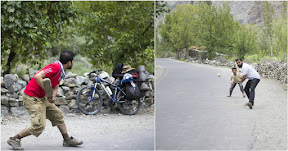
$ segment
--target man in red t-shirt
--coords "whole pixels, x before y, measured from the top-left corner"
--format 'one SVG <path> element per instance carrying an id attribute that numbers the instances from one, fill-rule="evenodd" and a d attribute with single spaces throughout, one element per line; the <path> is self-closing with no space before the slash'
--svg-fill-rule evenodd
<path id="1" fill-rule="evenodd" d="M 32 123 L 30 127 L 23 130 L 19 133 L 13 137 L 9 138 L 10 139 L 6 142 L 10 145 L 16 150 L 20 150 L 24 148 L 21 147 L 21 139 L 27 136 L 32 135 L 38 137 L 42 133 L 45 128 L 46 124 L 46 118 L 50 120 L 53 126 L 57 126 L 61 133 L 64 139 L 63 146 L 75 146 L 80 145 L 84 142 L 79 141 L 72 137 L 69 137 L 64 120 L 62 113 L 58 107 L 54 104 L 58 89 L 60 81 L 65 77 L 65 69 L 71 69 L 74 63 L 74 53 L 71 51 L 62 51 L 60 55 L 60 60 L 54 63 L 48 65 L 38 72 L 30 81 L 26 87 L 24 91 L 23 99 L 25 106 L 28 110 L 31 116 L 31 121 Z"/>

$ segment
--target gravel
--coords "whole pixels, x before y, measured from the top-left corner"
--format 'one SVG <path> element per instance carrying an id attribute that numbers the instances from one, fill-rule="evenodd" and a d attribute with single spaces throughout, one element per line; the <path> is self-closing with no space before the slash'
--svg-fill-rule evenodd
<path id="1" fill-rule="evenodd" d="M 92 148 L 97 148 L 103 150 L 109 149 L 110 150 L 122 150 L 131 149 L 135 150 L 142 149 L 154 149 L 154 114 L 153 109 L 149 111 L 142 111 L 135 115 L 131 116 L 123 115 L 119 113 L 90 115 L 90 116 L 79 114 L 65 114 L 65 122 L 67 126 L 68 132 L 70 135 L 82 140 L 83 140 L 84 144 L 82 149 L 75 149 L 78 150 L 95 150 Z M 51 124 L 48 119 L 46 123 L 46 128 L 41 135 L 37 138 L 33 136 L 26 137 L 22 142 L 24 149 L 36 150 L 43 149 L 47 150 L 46 142 L 49 142 L 50 147 L 55 147 L 49 149 L 53 150 L 57 149 L 62 150 L 62 149 L 67 150 L 66 148 L 61 148 L 62 138 L 57 128 L 51 126 Z M 22 130 L 30 125 L 30 116 L 15 117 L 9 116 L 4 118 L 1 127 L 1 150 L 10 149 L 12 148 L 5 143 L 9 137 L 13 136 Z M 131 141 L 132 144 L 127 146 L 127 141 Z M 37 145 L 33 144 L 33 142 L 37 142 Z M 143 142 L 143 146 L 138 145 Z"/>

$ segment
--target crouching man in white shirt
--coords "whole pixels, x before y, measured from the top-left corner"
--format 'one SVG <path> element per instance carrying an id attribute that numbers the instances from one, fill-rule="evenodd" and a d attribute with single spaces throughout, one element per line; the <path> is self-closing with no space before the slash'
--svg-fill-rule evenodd
<path id="1" fill-rule="evenodd" d="M 246 63 L 242 62 L 242 59 L 239 58 L 235 60 L 237 64 L 238 67 L 242 69 L 242 83 L 247 77 L 248 81 L 245 86 L 244 90 L 249 100 L 249 102 L 244 105 L 247 106 L 248 106 L 251 110 L 254 105 L 255 91 L 255 89 L 256 87 L 260 81 L 260 76 L 258 72 L 251 66 Z"/>

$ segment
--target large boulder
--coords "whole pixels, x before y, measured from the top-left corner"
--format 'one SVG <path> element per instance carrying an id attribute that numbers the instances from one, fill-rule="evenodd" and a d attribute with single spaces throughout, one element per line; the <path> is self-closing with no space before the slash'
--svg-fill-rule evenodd
<path id="1" fill-rule="evenodd" d="M 86 84 L 84 85 L 88 84 L 89 80 L 89 78 L 81 76 L 77 76 L 76 78 L 77 82 L 77 86 L 81 86 L 82 84 Z"/>
<path id="2" fill-rule="evenodd" d="M 68 101 L 63 97 L 59 97 L 61 98 L 57 98 L 55 102 L 55 105 L 67 105 L 68 103 Z"/>
<path id="3" fill-rule="evenodd" d="M 77 74 L 73 74 L 72 72 L 68 72 L 68 74 L 66 74 L 65 79 L 74 78 L 78 77 L 77 76 Z"/>
<path id="4" fill-rule="evenodd" d="M 77 95 L 78 91 L 82 88 L 80 87 L 76 87 L 72 89 L 72 92 Z"/>
<path id="5" fill-rule="evenodd" d="M 19 107 L 19 100 L 14 98 L 9 98 L 8 100 L 9 106 L 14 107 Z"/>
<path id="6" fill-rule="evenodd" d="M 70 110 L 68 106 L 66 105 L 60 105 L 59 108 L 63 113 L 69 113 Z"/>
<path id="7" fill-rule="evenodd" d="M 7 96 L 3 95 L 1 97 L 1 105 L 3 105 L 8 106 L 9 104 L 8 100 L 9 98 Z"/>
<path id="8" fill-rule="evenodd" d="M 24 92 L 25 88 L 23 88 L 19 91 L 19 95 L 22 96 L 24 95 Z"/>
<path id="9" fill-rule="evenodd" d="M 18 83 L 14 83 L 16 84 L 12 84 L 9 88 L 8 86 L 9 93 L 15 92 L 21 90 L 22 88 L 22 86 Z"/>
<path id="10" fill-rule="evenodd" d="M 6 89 L 7 87 L 7 89 L 19 79 L 17 74 L 6 74 L 3 79 L 4 85 Z"/>
<path id="11" fill-rule="evenodd" d="M 87 86 L 91 86 L 95 83 L 93 81 L 89 80 Z"/>
<path id="12" fill-rule="evenodd" d="M 69 92 L 65 94 L 66 99 L 68 100 L 72 99 L 76 99 L 76 96 L 73 92 Z"/>
<path id="13" fill-rule="evenodd" d="M 25 106 L 22 106 L 18 107 L 11 107 L 10 109 L 13 116 L 18 116 L 29 115 L 29 113 Z"/>
<path id="14" fill-rule="evenodd" d="M 57 95 L 58 97 L 63 96 L 64 96 L 64 92 L 62 88 L 60 87 L 58 87 Z"/>
<path id="15" fill-rule="evenodd" d="M 77 80 L 74 78 L 68 78 L 70 79 L 65 79 L 64 84 L 65 86 L 72 87 L 76 87 L 77 85 Z"/>
<path id="16" fill-rule="evenodd" d="M 9 108 L 7 106 L 1 105 L 1 116 L 5 116 L 9 115 Z"/>
<path id="17" fill-rule="evenodd" d="M 61 87 L 64 93 L 65 94 L 69 92 L 70 90 L 70 88 L 66 86 L 63 86 Z"/>
<path id="18" fill-rule="evenodd" d="M 16 83 L 22 86 L 22 88 L 27 86 L 27 82 L 21 79 L 19 79 L 19 81 L 18 79 Z"/>
<path id="19" fill-rule="evenodd" d="M 23 96 L 19 96 L 18 100 L 23 103 L 19 103 L 19 105 L 23 105 L 24 104 L 23 101 Z"/>
<path id="20" fill-rule="evenodd" d="M 19 94 L 15 92 L 11 94 L 10 97 L 16 99 L 17 99 L 19 98 Z"/>
<path id="21" fill-rule="evenodd" d="M 89 77 L 89 73 L 85 73 L 84 72 L 83 77 L 87 77 L 88 78 Z"/>
<path id="22" fill-rule="evenodd" d="M 69 108 L 72 109 L 77 109 L 78 107 L 75 99 L 72 99 L 68 105 Z"/>
<path id="23" fill-rule="evenodd" d="M 1 94 L 5 94 L 9 92 L 7 89 L 3 88 L 1 88 Z"/>

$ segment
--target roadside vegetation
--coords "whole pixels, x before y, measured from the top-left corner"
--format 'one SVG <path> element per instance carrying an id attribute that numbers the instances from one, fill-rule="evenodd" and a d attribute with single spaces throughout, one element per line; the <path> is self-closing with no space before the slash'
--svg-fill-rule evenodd
<path id="1" fill-rule="evenodd" d="M 213 59 L 219 54 L 224 55 L 227 60 L 232 60 L 238 57 L 245 58 L 246 61 L 258 62 L 264 59 L 278 61 L 287 61 L 287 2 L 281 2 L 281 15 L 274 16 L 274 9 L 271 2 L 265 1 L 261 2 L 262 7 L 262 25 L 258 26 L 253 24 L 240 24 L 230 13 L 230 9 L 229 2 L 223 2 L 221 6 L 214 5 L 209 1 L 204 1 L 196 4 L 192 3 L 188 4 L 177 5 L 173 12 L 166 12 L 164 21 L 157 26 L 156 41 L 156 57 L 162 57 L 173 56 L 179 59 L 181 51 L 187 51 L 193 47 L 199 50 L 206 51 L 208 59 Z"/>
<path id="2" fill-rule="evenodd" d="M 72 72 L 80 75 L 84 73 L 97 69 L 102 69 L 111 73 L 114 66 L 118 63 L 128 64 L 135 68 L 139 65 L 145 65 L 148 72 L 152 73 L 154 70 L 154 2 L 142 2 L 92 1 L 65 1 L 59 2 L 47 1 L 1 1 L 1 71 L 2 75 L 12 73 L 23 74 L 28 73 L 28 69 L 41 69 L 43 66 L 53 62 L 58 59 L 59 55 L 62 50 L 71 50 L 77 54 Z"/>

